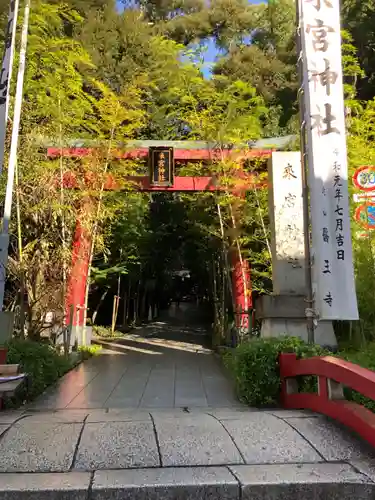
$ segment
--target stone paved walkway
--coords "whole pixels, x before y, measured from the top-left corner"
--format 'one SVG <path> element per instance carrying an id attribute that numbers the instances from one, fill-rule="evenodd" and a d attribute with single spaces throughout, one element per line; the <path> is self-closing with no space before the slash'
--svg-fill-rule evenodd
<path id="1" fill-rule="evenodd" d="M 115 342 L 106 345 L 102 355 L 85 363 L 62 379 L 58 386 L 50 390 L 26 410 L 0 413 L 0 500 L 288 500 L 375 500 L 375 453 L 358 439 L 325 418 L 310 412 L 274 410 L 261 411 L 240 405 L 234 396 L 233 389 L 218 360 L 204 345 L 204 330 L 172 321 L 167 324 L 155 323 Z"/>
<path id="2" fill-rule="evenodd" d="M 244 408 L 202 410 L 198 408 L 187 413 L 182 409 L 132 410 L 63 410 L 55 412 L 13 412 L 0 414 L 0 500 L 88 500 L 201 500 L 247 500 L 351 500 L 355 499 L 368 500 L 375 498 L 375 455 L 358 440 L 324 418 L 308 412 L 286 411 L 250 411 Z"/>
<path id="3" fill-rule="evenodd" d="M 57 387 L 51 389 L 34 403 L 31 408 L 41 410 L 97 408 L 192 408 L 227 407 L 240 406 L 219 359 L 208 349 L 204 347 L 206 339 L 204 330 L 176 324 L 155 323 L 124 338 L 109 342 L 102 342 L 104 348 L 102 354 L 91 359 L 63 377 Z"/>

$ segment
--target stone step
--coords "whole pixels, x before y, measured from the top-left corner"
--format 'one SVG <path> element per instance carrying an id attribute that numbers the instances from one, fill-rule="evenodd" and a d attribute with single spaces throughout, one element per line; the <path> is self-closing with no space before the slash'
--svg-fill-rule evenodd
<path id="1" fill-rule="evenodd" d="M 17 474 L 0 474 L 0 500 L 312 500 L 351 500 L 355 499 L 368 500 L 375 498 L 375 482 L 346 463 L 332 463 L 324 462 L 313 464 L 242 465 L 229 467 L 185 467 L 112 470 L 103 470 L 95 472 L 85 472 Z"/>

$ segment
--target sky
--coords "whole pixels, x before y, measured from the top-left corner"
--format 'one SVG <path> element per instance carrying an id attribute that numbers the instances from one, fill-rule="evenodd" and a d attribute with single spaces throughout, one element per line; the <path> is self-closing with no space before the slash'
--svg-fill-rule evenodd
<path id="1" fill-rule="evenodd" d="M 212 66 L 216 59 L 218 55 L 218 51 L 213 40 L 209 39 L 207 42 L 207 50 L 204 54 L 204 64 L 203 73 L 206 78 L 209 78 L 211 74 L 211 70 Z M 265 3 L 266 0 L 249 0 L 249 3 L 256 4 L 261 3 Z M 121 8 L 119 1 L 118 2 L 118 7 Z"/>

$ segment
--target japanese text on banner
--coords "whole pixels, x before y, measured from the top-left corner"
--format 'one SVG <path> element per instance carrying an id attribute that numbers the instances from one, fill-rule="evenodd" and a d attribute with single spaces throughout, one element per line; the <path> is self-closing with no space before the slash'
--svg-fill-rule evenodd
<path id="1" fill-rule="evenodd" d="M 314 300 L 318 315 L 321 319 L 357 320 L 358 316 L 354 277 L 349 214 L 347 156 L 345 132 L 345 114 L 342 77 L 340 22 L 340 9 L 339 0 L 301 0 L 301 21 L 300 30 L 302 49 L 304 81 L 303 85 L 306 111 L 307 145 L 312 228 Z"/>

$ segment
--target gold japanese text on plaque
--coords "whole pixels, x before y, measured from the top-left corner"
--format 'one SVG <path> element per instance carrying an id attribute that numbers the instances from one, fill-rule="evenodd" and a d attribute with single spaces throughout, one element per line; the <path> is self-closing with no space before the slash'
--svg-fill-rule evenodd
<path id="1" fill-rule="evenodd" d="M 174 159 L 173 148 L 159 147 L 151 147 L 149 151 L 150 167 L 150 179 L 151 185 L 156 186 L 173 186 L 174 170 Z"/>

